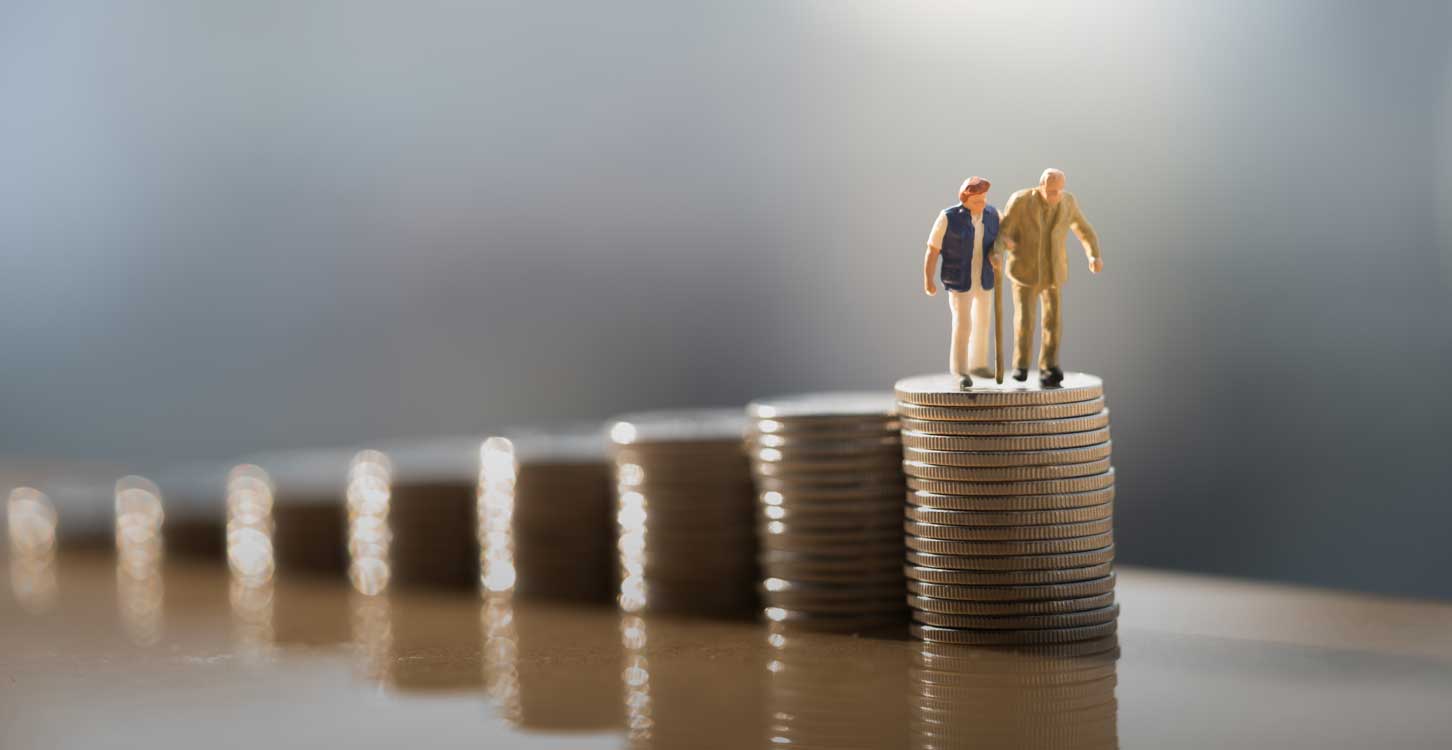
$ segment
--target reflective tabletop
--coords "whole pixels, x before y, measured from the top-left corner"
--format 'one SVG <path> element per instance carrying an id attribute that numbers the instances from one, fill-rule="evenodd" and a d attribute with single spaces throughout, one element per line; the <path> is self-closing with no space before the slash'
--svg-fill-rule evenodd
<path id="1" fill-rule="evenodd" d="M 223 565 L 168 563 L 152 580 L 135 580 L 104 555 L 69 554 L 45 570 L 9 565 L 0 582 L 0 748 L 180 747 L 762 748 L 1142 747 L 1447 748 L 1452 741 L 1452 606 L 1123 568 L 1118 587 L 1123 610 L 1117 642 L 1080 650 L 1090 653 L 1017 654 L 914 642 L 902 627 L 854 635 L 803 633 L 756 623 L 625 615 L 608 608 L 546 603 L 452 591 L 401 591 L 365 598 L 342 581 L 280 579 L 264 587 L 234 588 Z"/>

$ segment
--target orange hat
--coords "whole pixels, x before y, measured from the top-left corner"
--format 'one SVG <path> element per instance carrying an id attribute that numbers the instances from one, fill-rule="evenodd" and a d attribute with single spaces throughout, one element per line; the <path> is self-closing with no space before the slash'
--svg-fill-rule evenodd
<path id="1" fill-rule="evenodd" d="M 989 181 L 978 176 L 971 176 L 964 184 L 963 190 L 970 194 L 975 194 L 984 193 L 988 191 L 991 185 Z"/>

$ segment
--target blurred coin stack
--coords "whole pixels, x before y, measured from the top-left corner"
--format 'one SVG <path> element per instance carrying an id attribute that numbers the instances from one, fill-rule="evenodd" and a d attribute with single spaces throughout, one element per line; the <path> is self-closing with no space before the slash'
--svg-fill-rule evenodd
<path id="1" fill-rule="evenodd" d="M 753 484 L 742 441 L 746 419 L 739 409 L 647 412 L 619 417 L 610 428 L 610 442 L 616 470 L 618 539 L 621 573 L 619 604 L 626 613 L 642 611 L 744 616 L 755 610 L 757 574 Z"/>
<path id="2" fill-rule="evenodd" d="M 1115 636 L 1086 641 L 1031 647 L 1014 653 L 996 649 L 924 642 L 912 657 L 910 701 L 910 747 L 920 750 L 965 747 L 1000 747 L 1021 750 L 1057 748 L 1118 748 L 1116 663 L 1119 651 Z"/>
<path id="3" fill-rule="evenodd" d="M 891 393 L 822 393 L 757 400 L 747 407 L 749 422 L 747 444 L 757 491 L 757 517 L 764 611 L 768 620 L 825 629 L 848 629 L 906 619 L 903 560 L 901 441 Z"/>
<path id="4" fill-rule="evenodd" d="M 392 465 L 388 521 L 391 531 L 391 582 L 395 586 L 473 589 L 477 584 L 478 551 L 474 525 L 481 438 L 463 436 L 400 442 L 379 446 Z"/>
<path id="5" fill-rule="evenodd" d="M 484 441 L 479 458 L 477 529 L 480 547 L 479 574 L 483 590 L 494 593 L 513 592 L 520 596 L 606 602 L 613 596 L 615 535 L 610 467 L 599 427 L 542 432 L 516 429 Z"/>
<path id="6" fill-rule="evenodd" d="M 1108 636 L 1116 632 L 1113 525 L 1114 472 L 1110 464 L 1111 443 L 1101 380 L 1088 374 L 1070 373 L 1059 388 L 1017 383 L 975 385 L 971 390 L 959 390 L 955 379 L 945 374 L 904 379 L 896 385 L 907 487 L 906 527 L 908 600 L 913 610 L 912 632 L 923 640 L 976 645 L 1065 643 Z"/>

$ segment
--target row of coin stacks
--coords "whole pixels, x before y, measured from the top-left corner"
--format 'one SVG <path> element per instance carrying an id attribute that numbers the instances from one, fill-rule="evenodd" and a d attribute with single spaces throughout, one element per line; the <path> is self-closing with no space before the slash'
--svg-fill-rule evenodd
<path id="1" fill-rule="evenodd" d="M 878 393 L 822 393 L 757 400 L 747 407 L 750 423 L 747 442 L 758 498 L 757 518 L 764 612 L 768 620 L 818 629 L 853 630 L 907 619 L 903 570 L 901 441 L 891 393 Z"/>
<path id="2" fill-rule="evenodd" d="M 1059 388 L 1015 383 L 980 385 L 964 392 L 949 375 L 906 378 L 896 385 L 908 489 L 905 524 L 913 634 L 925 640 L 976 645 L 1065 643 L 1114 635 L 1119 609 L 1115 601 L 1113 526 L 1114 471 L 1110 464 L 1111 442 L 1101 380 L 1088 374 L 1070 373 Z"/>

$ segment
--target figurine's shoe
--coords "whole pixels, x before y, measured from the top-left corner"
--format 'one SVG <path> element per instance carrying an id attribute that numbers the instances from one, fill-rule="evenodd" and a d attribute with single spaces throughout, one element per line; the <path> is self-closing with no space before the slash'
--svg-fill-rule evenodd
<path id="1" fill-rule="evenodd" d="M 961 390 L 967 390 L 971 389 L 973 385 L 972 378 L 968 375 L 958 375 L 958 385 Z"/>
<path id="2" fill-rule="evenodd" d="M 1049 387 L 1059 386 L 1064 381 L 1064 375 L 1063 370 L 1057 367 L 1053 367 L 1047 371 L 1041 373 L 1040 380 L 1042 386 Z"/>
<path id="3" fill-rule="evenodd" d="M 1012 378 L 1017 381 L 1022 382 L 1026 381 L 1028 377 L 1028 370 L 1024 368 L 1016 368 L 1012 374 Z"/>

